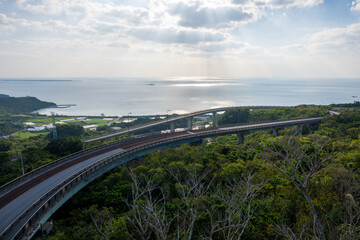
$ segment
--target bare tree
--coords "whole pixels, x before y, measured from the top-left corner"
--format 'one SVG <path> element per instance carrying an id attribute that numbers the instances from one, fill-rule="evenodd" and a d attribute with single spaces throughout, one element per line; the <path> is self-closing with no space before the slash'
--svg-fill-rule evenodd
<path id="1" fill-rule="evenodd" d="M 290 180 L 299 191 L 303 195 L 310 207 L 311 212 L 314 218 L 314 231 L 324 240 L 326 239 L 323 228 L 311 198 L 309 190 L 309 185 L 312 178 L 321 170 L 325 163 L 331 160 L 336 156 L 333 151 L 327 152 L 325 149 L 329 143 L 330 139 L 326 139 L 314 134 L 308 135 L 311 140 L 311 144 L 301 142 L 299 135 L 303 128 L 298 128 L 294 133 L 288 136 L 279 137 L 274 133 L 276 141 L 273 141 L 271 137 L 264 144 L 250 145 L 250 149 L 282 174 L 289 180 Z"/>
<path id="2" fill-rule="evenodd" d="M 133 172 L 131 170 L 130 175 L 133 182 L 132 187 L 132 201 L 124 200 L 130 209 L 130 214 L 126 218 L 130 224 L 134 227 L 136 234 L 138 238 L 134 238 L 128 229 L 129 235 L 134 239 L 149 239 L 153 233 L 158 240 L 167 240 L 171 224 L 176 217 L 170 218 L 167 216 L 166 207 L 166 202 L 168 195 L 166 191 L 160 188 L 153 182 L 151 178 L 147 179 L 142 179 Z"/>
<path id="3" fill-rule="evenodd" d="M 93 222 L 96 228 L 97 232 L 101 235 L 101 239 L 108 240 L 110 239 L 112 234 L 116 232 L 116 224 L 114 223 L 114 219 L 111 213 L 106 209 L 99 212 L 94 216 L 91 213 L 90 215 Z"/>
<path id="4" fill-rule="evenodd" d="M 343 240 L 351 240 L 360 239 L 360 209 L 358 204 L 354 198 L 352 194 L 348 193 L 346 196 L 344 211 L 344 213 L 342 219 L 343 223 L 340 227 L 339 232 L 340 230 L 340 239 Z"/>
<path id="5" fill-rule="evenodd" d="M 217 232 L 221 233 L 223 239 L 231 240 L 235 239 L 239 240 L 243 236 L 244 232 L 248 225 L 254 212 L 254 207 L 251 205 L 258 192 L 264 184 L 266 182 L 263 180 L 256 185 L 253 180 L 254 176 L 251 171 L 246 177 L 239 180 L 228 181 L 224 186 L 219 186 L 215 194 L 215 195 L 221 202 L 225 206 L 225 210 L 223 213 L 219 213 L 217 221 L 212 221 L 210 240 L 213 234 Z"/>
<path id="6" fill-rule="evenodd" d="M 200 199 L 207 193 L 212 183 L 213 179 L 207 182 L 206 183 L 205 179 L 211 171 L 209 170 L 203 172 L 199 171 L 198 167 L 196 165 L 192 168 L 186 168 L 185 173 L 181 174 L 178 169 L 171 169 L 164 167 L 175 179 L 177 183 L 176 186 L 182 202 L 183 202 L 186 207 L 178 210 L 182 213 L 183 221 L 180 223 L 178 218 L 177 235 L 178 239 L 180 239 L 181 235 L 185 235 L 186 239 L 192 239 L 195 223 L 199 216 L 205 213 L 205 209 L 201 207 Z"/>
<path id="7" fill-rule="evenodd" d="M 144 198 L 144 201 L 139 205 L 143 208 L 144 212 L 149 220 L 150 227 L 155 234 L 156 238 L 159 240 L 166 240 L 168 237 L 169 230 L 172 223 L 176 216 L 170 219 L 167 217 L 166 210 L 166 206 L 167 194 L 164 190 L 160 189 L 162 193 L 157 198 L 153 197 L 153 192 L 149 189 L 147 194 Z"/>
<path id="8" fill-rule="evenodd" d="M 298 240 L 307 239 L 320 240 L 319 236 L 313 234 L 313 231 L 309 228 L 311 228 L 307 222 L 305 222 L 298 227 L 298 231 L 297 233 L 293 232 L 291 228 L 288 226 L 284 224 L 275 224 L 276 228 L 274 229 L 277 234 L 285 237 L 286 239 L 291 240 Z"/>
<path id="9" fill-rule="evenodd" d="M 128 233 L 132 239 L 137 239 L 146 240 L 151 238 L 150 216 L 144 210 L 143 206 L 138 203 L 140 199 L 150 192 L 150 193 L 157 187 L 151 180 L 145 181 L 145 186 L 142 186 L 141 179 L 132 171 L 130 171 L 130 176 L 133 182 L 132 187 L 132 193 L 131 200 L 123 199 L 127 206 L 129 207 L 130 211 L 129 215 L 125 216 L 125 218 L 131 225 L 134 229 L 137 237 L 133 237 L 129 229 L 127 228 Z"/>

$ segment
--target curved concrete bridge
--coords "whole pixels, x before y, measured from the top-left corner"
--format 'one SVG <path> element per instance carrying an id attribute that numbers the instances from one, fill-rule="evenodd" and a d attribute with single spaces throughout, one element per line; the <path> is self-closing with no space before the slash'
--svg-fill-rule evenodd
<path id="1" fill-rule="evenodd" d="M 243 135 L 253 131 L 282 128 L 291 126 L 309 124 L 316 124 L 322 121 L 323 117 L 308 118 L 249 124 L 244 125 L 202 130 L 194 131 L 186 131 L 177 133 L 161 134 L 151 136 L 132 139 L 124 142 L 119 142 L 82 151 L 58 160 L 31 172 L 5 185 L 0 188 L 0 239 L 30 239 L 43 225 L 57 209 L 76 193 L 92 181 L 106 172 L 122 164 L 156 150 L 177 146 L 182 144 L 200 141 L 205 138 L 233 134 L 238 134 L 238 139 L 243 138 Z"/>
<path id="2" fill-rule="evenodd" d="M 193 117 L 205 114 L 213 113 L 213 126 L 215 126 L 216 113 L 234 109 L 248 108 L 251 109 L 263 109 L 278 108 L 282 106 L 233 106 L 231 107 L 223 107 L 203 110 L 181 115 L 172 116 L 172 117 L 144 124 L 135 126 L 125 129 L 104 135 L 91 138 L 85 140 L 85 142 L 92 142 L 102 140 L 113 137 L 131 133 L 142 130 L 165 124 L 170 124 L 170 128 L 171 132 L 174 132 L 174 122 L 183 119 L 187 119 L 187 126 L 188 130 L 192 130 L 192 123 Z"/>

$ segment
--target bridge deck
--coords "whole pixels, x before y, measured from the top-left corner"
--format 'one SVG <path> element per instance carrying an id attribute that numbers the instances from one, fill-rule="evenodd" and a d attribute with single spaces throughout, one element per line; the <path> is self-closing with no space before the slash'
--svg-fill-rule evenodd
<path id="1" fill-rule="evenodd" d="M 179 115 L 164 119 L 132 127 L 115 132 L 91 138 L 85 140 L 85 142 L 92 142 L 102 140 L 113 137 L 138 131 L 164 124 L 168 124 L 168 123 L 188 118 L 205 114 L 212 113 L 220 112 L 229 110 L 242 108 L 259 109 L 278 108 L 282 106 L 233 106 L 231 107 L 224 107 L 202 110 L 186 114 Z"/>

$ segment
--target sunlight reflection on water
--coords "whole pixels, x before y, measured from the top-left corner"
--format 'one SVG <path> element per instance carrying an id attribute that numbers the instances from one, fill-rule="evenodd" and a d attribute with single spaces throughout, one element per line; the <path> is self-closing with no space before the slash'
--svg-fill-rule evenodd
<path id="1" fill-rule="evenodd" d="M 98 115 L 102 113 L 113 116 L 126 115 L 130 112 L 134 115 L 159 114 L 166 114 L 169 109 L 174 113 L 182 113 L 223 106 L 246 105 L 273 105 L 292 106 L 302 104 L 326 104 L 348 102 L 353 102 L 360 91 L 360 79 L 310 79 L 306 80 L 266 79 L 230 79 L 212 78 L 208 79 L 203 77 L 193 78 L 145 79 L 81 79 L 70 81 L 35 81 L 27 80 L 17 81 L 0 79 L 0 93 L 18 97 L 23 96 L 34 96 L 42 100 L 54 102 L 58 104 L 76 104 L 75 107 L 60 109 L 44 109 L 38 112 L 45 114 L 50 114 L 52 110 L 58 114 L 75 115 Z"/>

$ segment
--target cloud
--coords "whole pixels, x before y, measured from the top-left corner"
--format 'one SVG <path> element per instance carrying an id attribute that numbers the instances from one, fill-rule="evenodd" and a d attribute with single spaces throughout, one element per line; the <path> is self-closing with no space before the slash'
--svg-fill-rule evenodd
<path id="1" fill-rule="evenodd" d="M 220 6 L 215 8 L 211 7 L 201 6 L 198 4 L 188 5 L 182 2 L 174 4 L 169 8 L 169 13 L 176 16 L 180 18 L 178 22 L 179 25 L 184 27 L 199 28 L 201 27 L 206 28 L 227 28 L 235 26 L 235 23 L 248 22 L 256 18 L 256 17 L 253 13 L 244 11 L 241 7 L 228 5 L 229 6 Z"/>
<path id="2" fill-rule="evenodd" d="M 222 52 L 228 50 L 237 50 L 244 49 L 244 48 L 246 44 L 241 42 L 231 41 L 225 41 L 227 42 L 214 43 L 210 43 L 204 44 L 196 48 L 204 52 L 213 53 Z"/>
<path id="3" fill-rule="evenodd" d="M 73 31 L 75 32 L 76 27 L 69 25 L 68 25 L 63 22 L 59 20 L 52 20 L 52 19 L 44 21 L 33 21 L 28 19 L 22 18 L 15 18 L 9 17 L 4 14 L 0 14 L 0 26 L 1 26 L 6 29 L 10 29 L 13 31 L 23 32 L 25 30 L 30 30 L 33 32 L 37 31 L 39 34 L 39 30 L 41 32 L 59 32 L 64 33 Z"/>
<path id="4" fill-rule="evenodd" d="M 258 8 L 278 9 L 283 8 L 299 7 L 299 8 L 316 6 L 317 5 L 324 3 L 324 0 L 251 0 L 253 1 L 247 0 L 233 0 L 231 1 L 235 4 L 244 5 L 252 5 Z"/>
<path id="5" fill-rule="evenodd" d="M 24 14 L 21 10 L 15 15 L 0 14 L 0 30 L 5 39 L 15 39 L 19 36 L 25 36 L 21 40 L 38 38 L 47 39 L 51 42 L 53 38 L 64 39 L 65 44 L 58 40 L 51 43 L 72 47 L 66 41 L 73 42 L 78 46 L 95 46 L 102 49 L 111 48 L 131 49 L 128 51 L 137 51 L 141 55 L 141 49 L 148 47 L 153 48 L 154 43 L 158 43 L 157 48 L 167 50 L 172 54 L 187 55 L 196 54 L 203 57 L 214 56 L 223 56 L 252 57 L 264 54 L 264 47 L 243 42 L 241 29 L 235 27 L 260 19 L 267 9 L 275 9 L 295 7 L 310 7 L 323 3 L 323 0 L 181 0 L 124 0 L 120 1 L 70 0 L 16 0 L 17 5 L 20 9 L 29 12 Z M 358 34 L 349 27 L 348 29 L 334 29 L 311 35 L 304 41 L 285 47 L 285 51 L 292 51 L 296 49 L 305 49 L 309 52 L 320 51 L 336 51 L 341 48 L 358 47 Z M 353 3 L 352 8 L 357 8 L 359 0 Z M 47 47 L 45 40 L 38 43 Z M 273 51 L 273 55 L 278 54 Z"/>
<path id="6" fill-rule="evenodd" d="M 11 22 L 9 18 L 4 14 L 0 14 L 0 25 L 7 25 Z"/>
<path id="7" fill-rule="evenodd" d="M 115 19 L 120 21 L 125 22 L 129 25 L 138 25 L 147 23 L 152 20 L 150 20 L 150 16 L 149 11 L 143 8 L 125 7 L 118 7 L 115 9 L 111 10 L 107 13 L 106 14 L 107 17 L 111 17 Z"/>
<path id="8" fill-rule="evenodd" d="M 360 0 L 354 0 L 356 1 L 352 1 L 351 10 L 354 11 L 360 11 Z"/>
<path id="9" fill-rule="evenodd" d="M 360 23 L 356 23 L 343 28 L 333 28 L 325 30 L 309 35 L 304 39 L 298 43 L 290 45 L 283 47 L 285 50 L 299 54 L 322 55 L 329 55 L 334 56 L 341 55 L 345 56 L 350 55 L 358 56 L 360 52 Z"/>
<path id="10" fill-rule="evenodd" d="M 183 30 L 178 30 L 170 28 L 163 28 L 149 27 L 147 28 L 139 28 L 133 29 L 128 32 L 131 36 L 141 40 L 152 41 L 162 43 L 166 43 L 189 44 L 194 44 L 204 42 L 217 42 L 224 41 L 227 37 L 223 34 L 219 33 L 215 33 L 203 31 L 187 30 L 181 29 Z"/>
<path id="11" fill-rule="evenodd" d="M 40 3 L 33 3 L 33 1 L 27 0 L 17 0 L 17 4 L 19 8 L 33 13 L 39 13 L 54 14 L 58 14 L 62 13 L 65 1 L 55 0 L 41 0 Z"/>
<path id="12" fill-rule="evenodd" d="M 344 28 L 335 28 L 319 32 L 312 35 L 310 39 L 317 48 L 325 49 L 328 51 L 334 51 L 343 50 L 353 52 L 359 52 L 360 48 L 360 23 L 355 23 L 357 24 L 352 24 Z"/>

